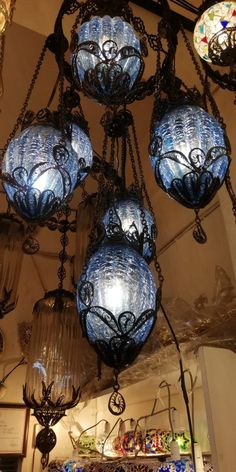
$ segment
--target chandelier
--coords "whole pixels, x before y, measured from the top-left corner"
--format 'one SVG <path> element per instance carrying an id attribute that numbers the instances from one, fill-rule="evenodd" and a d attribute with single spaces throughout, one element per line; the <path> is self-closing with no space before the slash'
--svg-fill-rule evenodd
<path id="1" fill-rule="evenodd" d="M 156 241 L 158 235 L 156 218 L 143 167 L 150 165 L 148 157 L 142 157 L 134 118 L 129 105 L 150 95 L 154 97 L 153 113 L 150 119 L 150 139 L 149 154 L 157 185 L 179 203 L 195 212 L 194 238 L 199 243 L 205 243 L 208 237 L 202 227 L 199 211 L 210 202 L 224 183 L 232 202 L 233 212 L 236 217 L 236 197 L 230 180 L 230 148 L 226 127 L 211 91 L 210 73 L 205 74 L 194 55 L 193 49 L 183 27 L 172 13 L 166 1 L 163 1 L 163 17 L 158 26 L 157 34 L 148 34 L 141 18 L 135 17 L 127 0 L 88 0 L 83 3 L 64 0 L 56 19 L 54 31 L 46 40 L 38 59 L 22 108 L 1 154 L 1 179 L 8 203 L 8 217 L 20 225 L 26 225 L 28 233 L 39 226 L 52 231 L 58 230 L 61 234 L 62 249 L 59 254 L 60 266 L 58 270 L 59 284 L 58 288 L 48 292 L 36 303 L 33 313 L 33 328 L 26 383 L 24 389 L 24 400 L 43 427 L 37 438 L 36 445 L 42 453 L 42 465 L 46 468 L 49 453 L 57 441 L 52 427 L 79 401 L 78 355 L 79 320 L 84 334 L 98 356 L 98 376 L 102 375 L 102 362 L 113 369 L 113 388 L 108 405 L 110 412 L 117 416 L 125 411 L 125 400 L 120 392 L 119 373 L 136 359 L 158 320 L 158 310 L 162 311 L 178 352 L 182 388 L 189 424 L 192 447 L 192 460 L 195 465 L 194 438 L 185 383 L 183 363 L 179 343 L 162 303 L 163 275 L 157 256 Z M 232 68 L 235 62 L 234 31 L 230 22 L 231 41 L 225 39 L 226 31 L 222 35 L 217 24 L 219 13 L 208 9 L 196 26 L 194 43 L 204 60 L 214 63 L 224 62 Z M 49 50 L 54 55 L 59 69 L 56 82 L 46 107 L 35 113 L 28 108 L 46 54 Z M 81 93 L 105 107 L 101 122 L 103 137 L 100 156 L 93 150 L 87 122 L 80 98 Z M 183 35 L 184 41 L 200 80 L 200 88 L 189 87 L 176 75 L 175 60 L 179 32 Z M 73 273 L 73 286 L 69 292 L 62 286 L 66 275 L 68 232 L 76 233 L 76 223 L 83 231 L 75 237 L 83 242 L 81 253 L 77 247 Z M 149 47 L 156 53 L 156 73 L 146 80 L 141 80 Z M 70 43 L 63 33 L 63 16 L 77 14 L 72 28 L 70 63 L 65 58 Z M 76 216 L 70 203 L 78 186 L 83 194 Z M 94 180 L 96 189 L 92 196 L 87 192 L 86 183 L 88 175 Z M 206 16 L 217 26 L 212 37 L 208 36 L 208 18 L 204 24 Z M 209 50 L 202 49 L 202 39 L 198 36 L 204 28 Z M 230 1 L 227 12 L 235 23 Z M 14 213 L 24 221 L 20 224 Z"/>

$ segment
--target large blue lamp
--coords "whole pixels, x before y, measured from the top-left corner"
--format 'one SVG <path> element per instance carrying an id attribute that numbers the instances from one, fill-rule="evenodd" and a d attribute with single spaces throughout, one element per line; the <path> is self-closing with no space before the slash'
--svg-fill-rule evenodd
<path id="1" fill-rule="evenodd" d="M 184 104 L 169 109 L 159 121 L 154 123 L 151 139 L 150 152 L 151 163 L 153 168 L 158 185 L 166 192 L 184 206 L 197 210 L 206 206 L 213 198 L 223 183 L 230 163 L 229 151 L 227 147 L 223 130 L 218 122 L 202 108 L 196 105 Z"/>
<path id="2" fill-rule="evenodd" d="M 98 250 L 89 260 L 86 270 L 81 276 L 78 283 L 77 304 L 84 333 L 91 344 L 106 364 L 118 370 L 132 363 L 150 334 L 155 322 L 159 301 L 160 294 L 157 288 L 152 274 L 146 262 L 138 252 L 126 244 L 108 242 L 100 246 Z"/>
<path id="3" fill-rule="evenodd" d="M 106 16 L 94 16 L 88 21 L 84 21 L 74 36 L 72 46 L 72 65 L 74 78 L 82 87 L 84 93 L 90 97 L 95 98 L 98 102 L 108 104 L 122 103 L 137 81 L 141 76 L 143 72 L 143 68 L 142 49 L 140 40 L 135 33 L 131 25 L 118 16 Z"/>
<path id="4" fill-rule="evenodd" d="M 74 190 L 77 184 L 86 177 L 92 162 L 93 157 L 91 143 L 85 132 L 77 124 L 71 123 L 69 132 L 63 140 L 61 131 L 51 124 L 38 124 L 27 127 L 17 136 L 11 140 L 4 157 L 2 165 L 2 176 L 4 189 L 10 202 L 20 216 L 27 221 L 34 223 L 47 219 L 57 211 Z"/>

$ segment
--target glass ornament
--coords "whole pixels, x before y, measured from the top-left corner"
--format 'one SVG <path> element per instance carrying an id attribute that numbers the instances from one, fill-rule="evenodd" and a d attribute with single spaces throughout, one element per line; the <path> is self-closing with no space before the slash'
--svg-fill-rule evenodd
<path id="1" fill-rule="evenodd" d="M 144 442 L 143 447 L 143 452 L 148 455 L 156 454 L 161 453 L 165 453 L 166 451 L 164 444 L 163 438 L 164 432 L 158 429 L 148 429 L 146 433 Z"/>
<path id="2" fill-rule="evenodd" d="M 166 192 L 180 203 L 189 208 L 198 209 L 205 207 L 213 198 L 223 183 L 230 163 L 230 160 L 223 130 L 219 124 L 215 119 L 199 106 L 185 104 L 173 108 L 166 112 L 159 122 L 155 122 L 151 137 L 150 154 L 151 163 L 153 168 L 158 185 Z"/>
<path id="3" fill-rule="evenodd" d="M 18 298 L 18 288 L 20 276 L 23 257 L 22 245 L 23 243 L 25 233 L 23 224 L 12 215 L 4 214 L 0 214 L 0 319 L 4 317 L 8 313 L 14 310 L 16 306 Z"/>
<path id="4" fill-rule="evenodd" d="M 131 430 L 124 433 L 120 438 L 120 451 L 121 449 L 123 455 L 126 456 L 133 456 L 138 453 L 137 452 L 141 450 L 142 446 L 142 435 L 141 431 L 136 431 Z"/>
<path id="5" fill-rule="evenodd" d="M 124 21 L 119 17 L 113 17 L 107 16 L 101 17 L 97 16 L 86 22 L 81 25 L 79 30 L 75 35 L 72 47 L 72 63 L 73 73 L 76 81 L 80 83 L 85 94 L 95 99 L 99 102 L 107 104 L 116 103 L 122 103 L 127 95 L 131 90 L 136 82 L 141 76 L 143 72 L 143 62 L 141 54 L 141 44 L 132 27 L 128 22 Z"/>
<path id="6" fill-rule="evenodd" d="M 61 398 L 60 406 L 65 405 L 71 401 L 73 389 L 78 389 L 79 385 L 79 351 L 78 340 L 80 336 L 80 329 L 74 296 L 73 294 L 64 290 L 56 290 L 51 292 L 46 293 L 44 298 L 41 299 L 35 304 L 33 312 L 33 323 L 26 378 L 25 393 L 28 399 L 33 397 L 38 404 L 42 399 L 42 383 L 48 386 L 53 382 L 51 390 L 50 401 L 55 404 Z"/>
<path id="7" fill-rule="evenodd" d="M 16 137 L 11 140 L 4 157 L 2 165 L 2 170 L 3 186 L 10 202 L 21 217 L 30 222 L 35 222 L 47 219 L 58 210 L 62 204 L 73 191 L 78 183 L 85 178 L 92 163 L 92 149 L 90 141 L 86 134 L 82 131 L 80 127 L 73 123 L 71 127 L 71 141 L 67 138 L 62 142 L 61 131 L 50 125 L 34 125 L 25 129 Z"/>
<path id="8" fill-rule="evenodd" d="M 100 246 L 98 250 L 89 260 L 86 270 L 81 276 L 78 283 L 77 300 L 78 309 L 84 333 L 91 344 L 107 365 L 117 369 L 124 367 L 132 362 L 138 354 L 142 346 L 147 339 L 154 325 L 159 304 L 160 294 L 156 287 L 154 279 L 148 265 L 139 253 L 126 244 L 109 242 Z"/>
<path id="9" fill-rule="evenodd" d="M 126 242 L 129 242 L 134 248 L 138 250 L 148 263 L 152 260 L 155 250 L 156 228 L 152 216 L 142 205 L 137 199 L 130 197 L 126 198 L 118 198 L 110 208 L 106 212 L 103 218 L 103 224 L 105 228 L 106 236 L 110 239 L 116 238 L 120 236 L 125 238 Z"/>
<path id="10" fill-rule="evenodd" d="M 198 20 L 195 27 L 193 39 L 195 48 L 201 58 L 208 62 L 218 65 L 226 66 L 229 65 L 233 65 L 236 61 L 236 2 L 218 2 L 206 10 L 204 12 Z"/>
<path id="11" fill-rule="evenodd" d="M 194 467 L 192 462 L 188 460 L 186 460 L 182 459 L 184 460 L 174 461 L 169 461 L 160 466 L 157 470 L 157 472 L 194 472 Z"/>

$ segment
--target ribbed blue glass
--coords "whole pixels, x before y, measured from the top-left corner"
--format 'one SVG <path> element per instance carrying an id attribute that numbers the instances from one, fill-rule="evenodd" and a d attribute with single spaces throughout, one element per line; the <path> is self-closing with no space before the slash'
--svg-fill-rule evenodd
<path id="1" fill-rule="evenodd" d="M 107 233 L 109 230 L 109 223 L 119 225 L 125 234 L 128 241 L 132 243 L 132 239 L 135 242 L 137 236 L 141 240 L 144 231 L 144 227 L 146 224 L 147 236 L 151 243 L 155 244 L 156 231 L 153 219 L 149 211 L 144 208 L 137 199 L 129 197 L 130 198 L 122 198 L 115 200 L 114 204 L 107 210 L 103 218 L 103 224 Z M 141 252 L 144 258 L 148 260 L 153 256 L 153 249 L 148 242 L 145 242 Z M 135 235 L 136 231 L 138 235 Z"/>
<path id="2" fill-rule="evenodd" d="M 90 259 L 86 272 L 79 280 L 77 301 L 79 313 L 88 307 L 81 300 L 79 293 L 82 283 L 89 281 L 93 286 L 93 295 L 91 305 L 86 317 L 86 328 L 89 341 L 94 344 L 98 340 L 108 342 L 115 334 L 108 324 L 102 323 L 99 317 L 95 316 L 93 312 L 93 307 L 99 307 L 104 308 L 110 312 L 117 320 L 122 313 L 131 312 L 137 320 L 145 310 L 155 310 L 156 306 L 156 287 L 154 279 L 150 270 L 147 264 L 141 255 L 131 247 L 125 244 L 119 243 L 104 243 Z M 137 345 L 143 344 L 148 336 L 153 324 L 153 319 L 148 319 L 133 335 L 133 339 Z"/>
<path id="3" fill-rule="evenodd" d="M 120 53 L 121 49 L 127 46 L 131 46 L 141 55 L 141 51 L 140 42 L 130 24 L 124 21 L 119 17 L 103 16 L 105 17 L 94 17 L 88 22 L 82 24 L 78 32 L 78 41 L 79 51 L 72 55 L 72 61 L 75 62 L 78 76 L 81 83 L 84 81 L 85 72 L 93 70 L 100 64 L 104 62 L 111 67 L 110 74 L 111 83 L 115 78 L 119 68 L 124 73 L 128 73 L 130 80 L 129 89 L 132 88 L 140 72 L 141 64 L 140 58 L 136 55 L 127 55 L 123 58 Z M 112 90 L 108 89 L 108 85 L 104 78 L 98 74 L 99 85 L 105 94 L 110 94 Z M 98 47 L 93 50 L 89 49 L 81 49 L 80 46 L 86 42 L 96 42 Z"/>
<path id="4" fill-rule="evenodd" d="M 199 187 L 199 192 L 205 193 L 206 182 L 210 187 L 210 174 L 215 178 L 219 179 L 218 188 L 222 184 L 229 165 L 229 157 L 227 153 L 225 140 L 223 130 L 217 121 L 203 109 L 197 106 L 191 105 L 182 105 L 168 111 L 159 122 L 155 123 L 153 132 L 151 138 L 151 163 L 155 172 L 156 178 L 160 186 L 168 192 L 171 188 L 173 183 L 176 179 L 183 179 L 185 175 L 194 172 L 201 177 L 203 185 Z M 198 202 L 196 194 L 193 197 L 193 204 Z M 188 189 L 191 195 L 192 190 Z"/>
<path id="5" fill-rule="evenodd" d="M 86 176 L 85 167 L 89 167 L 92 162 L 92 149 L 89 139 L 86 135 L 77 125 L 72 124 L 72 143 L 67 138 L 61 146 L 61 132 L 57 129 L 50 125 L 41 125 L 31 126 L 21 132 L 17 137 L 13 138 L 8 147 L 3 161 L 2 168 L 3 177 L 5 177 L 3 185 L 9 199 L 19 214 L 24 218 L 32 221 L 45 219 L 52 215 L 60 207 L 63 202 L 74 190 L 78 182 Z"/>

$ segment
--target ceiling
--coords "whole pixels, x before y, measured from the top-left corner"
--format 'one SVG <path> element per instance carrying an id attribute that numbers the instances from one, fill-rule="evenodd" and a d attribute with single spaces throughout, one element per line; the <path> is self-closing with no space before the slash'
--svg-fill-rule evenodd
<path id="1" fill-rule="evenodd" d="M 148 98 L 131 106 L 135 119 L 146 181 L 158 222 L 158 251 L 165 279 L 163 297 L 178 336 L 188 356 L 202 343 L 232 347 L 232 341 L 236 333 L 234 318 L 236 303 L 234 296 L 235 279 L 234 264 L 230 240 L 232 231 L 227 222 L 227 215 L 234 220 L 230 213 L 230 204 L 226 203 L 224 189 L 207 209 L 202 212 L 203 224 L 208 236 L 207 245 L 200 246 L 192 239 L 192 232 L 194 216 L 192 212 L 182 207 L 165 195 L 156 185 L 148 158 L 149 124 L 153 103 L 152 98 Z M 52 32 L 55 17 L 61 2 L 57 0 L 36 0 L 18 0 L 16 6 L 13 25 L 8 29 L 3 75 L 5 92 L 0 104 L 0 146 L 3 147 L 21 106 L 45 36 Z M 41 228 L 37 230 L 36 236 L 40 243 L 40 252 L 33 257 L 25 255 L 22 270 L 19 294 L 19 302 L 15 311 L 8 315 L 0 323 L 9 340 L 5 356 L 12 357 L 20 354 L 19 347 L 12 339 L 17 339 L 17 323 L 31 319 L 32 308 L 37 299 L 42 298 L 44 291 L 54 289 L 57 284 L 56 272 L 59 265 L 57 254 L 59 250 L 59 234 Z M 160 316 L 153 334 L 133 367 L 122 374 L 121 379 L 123 386 L 153 374 L 158 369 L 172 369 L 176 361 L 171 339 Z M 36 110 L 45 106 L 57 76 L 57 70 L 53 56 L 49 53 L 43 66 L 38 83 L 29 106 Z M 110 386 L 111 376 L 106 368 L 102 381 L 98 384 L 95 374 L 96 368 L 92 352 L 83 339 L 83 353 L 81 364 L 85 394 L 94 394 Z M 101 153 L 103 133 L 99 121 L 105 109 L 84 97 L 82 103 L 86 118 L 89 123 L 92 142 L 95 150 Z M 236 147 L 235 124 L 235 114 L 231 93 L 215 90 L 215 94 L 227 123 L 233 151 Z M 182 77 L 187 84 L 198 84 L 193 67 L 180 39 L 177 57 L 177 74 Z M 134 5 L 135 14 L 142 15 L 149 32 L 155 33 L 157 17 Z M 146 63 L 145 77 L 151 75 L 155 68 L 155 54 L 151 53 Z M 71 257 L 75 252 L 76 238 L 71 234 L 68 251 Z M 73 209 L 77 208 L 81 195 L 78 190 L 72 202 Z M 68 35 L 72 25 L 72 18 L 65 18 L 65 30 Z M 95 186 L 90 177 L 86 182 L 87 192 Z M 6 206 L 3 194 L 0 201 L 2 212 Z M 71 288 L 70 276 L 67 277 L 66 287 Z M 69 264 L 67 270 L 70 275 Z"/>

